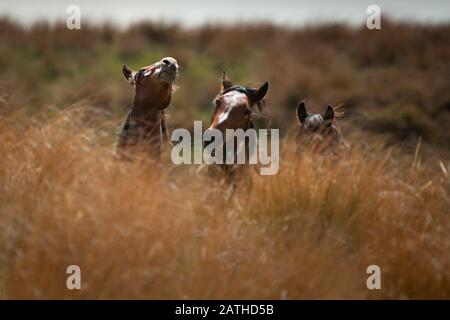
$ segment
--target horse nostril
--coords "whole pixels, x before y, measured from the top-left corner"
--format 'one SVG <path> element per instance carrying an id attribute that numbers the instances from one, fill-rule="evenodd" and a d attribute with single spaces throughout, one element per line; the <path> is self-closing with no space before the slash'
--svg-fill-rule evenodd
<path id="1" fill-rule="evenodd" d="M 166 59 L 163 59 L 162 62 L 167 65 L 171 64 L 170 63 L 170 61 Z"/>

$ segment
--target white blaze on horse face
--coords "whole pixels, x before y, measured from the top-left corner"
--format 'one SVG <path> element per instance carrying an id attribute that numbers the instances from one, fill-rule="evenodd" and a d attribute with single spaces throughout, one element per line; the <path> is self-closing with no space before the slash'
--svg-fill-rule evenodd
<path id="1" fill-rule="evenodd" d="M 218 120 L 218 124 L 220 124 L 226 121 L 228 118 L 229 113 L 231 109 L 228 109 L 228 110 L 220 114 Z"/>
<path id="2" fill-rule="evenodd" d="M 227 107 L 225 111 L 219 115 L 218 120 L 218 125 L 223 123 L 227 120 L 230 113 L 233 108 L 243 104 L 247 101 L 245 101 L 246 97 L 245 94 L 238 92 L 233 91 L 233 92 L 226 93 L 226 94 L 221 97 L 221 99 L 224 99 L 224 103 L 226 103 Z"/>

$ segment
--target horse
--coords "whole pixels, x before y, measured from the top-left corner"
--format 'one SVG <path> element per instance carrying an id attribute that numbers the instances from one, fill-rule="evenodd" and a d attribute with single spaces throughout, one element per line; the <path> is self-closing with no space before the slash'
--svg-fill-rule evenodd
<path id="1" fill-rule="evenodd" d="M 328 105 L 325 111 L 321 114 L 320 113 L 312 114 L 308 113 L 304 101 L 301 101 L 297 107 L 296 113 L 299 125 L 299 128 L 296 139 L 297 145 L 297 154 L 300 155 L 304 149 L 309 148 L 314 151 L 325 152 L 330 149 L 335 155 L 341 146 L 346 146 L 346 142 L 344 140 L 340 131 L 335 124 L 335 120 L 337 116 L 341 116 L 342 114 L 336 112 L 334 107 Z"/>
<path id="2" fill-rule="evenodd" d="M 134 87 L 135 93 L 132 107 L 128 114 L 124 123 L 117 143 L 116 154 L 121 158 L 132 160 L 136 154 L 143 154 L 148 155 L 148 159 L 156 162 L 160 160 L 162 143 L 164 136 L 170 142 L 169 135 L 166 124 L 165 110 L 170 105 L 173 88 L 173 83 L 177 76 L 179 67 L 176 60 L 171 57 L 166 57 L 158 62 L 135 71 L 124 65 L 122 69 L 123 76 Z"/>
<path id="3" fill-rule="evenodd" d="M 268 83 L 266 82 L 258 88 L 254 88 L 246 86 L 236 85 L 228 79 L 223 70 L 222 87 L 219 93 L 213 101 L 213 110 L 210 127 L 207 129 L 216 129 L 220 131 L 224 137 L 226 137 L 226 129 L 241 129 L 245 131 L 254 127 L 254 123 L 252 119 L 255 104 L 261 112 L 264 104 L 264 99 L 269 87 Z M 223 164 L 218 165 L 222 172 L 224 172 L 227 181 L 231 182 L 234 175 L 236 174 L 237 168 L 237 164 L 225 164 L 226 151 L 228 142 L 225 138 L 222 149 Z M 250 152 L 247 140 L 244 150 L 247 161 L 250 156 Z M 234 143 L 234 156 L 236 160 L 238 146 Z M 210 143 L 206 142 L 205 147 Z"/>

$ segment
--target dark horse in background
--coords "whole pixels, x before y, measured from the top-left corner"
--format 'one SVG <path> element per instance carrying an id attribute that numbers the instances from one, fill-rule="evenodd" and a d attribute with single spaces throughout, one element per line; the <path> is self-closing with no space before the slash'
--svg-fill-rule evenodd
<path id="1" fill-rule="evenodd" d="M 124 65 L 122 71 L 125 78 L 134 86 L 135 94 L 132 108 L 127 117 L 122 129 L 117 145 L 117 154 L 118 158 L 133 159 L 136 154 L 144 154 L 149 156 L 145 158 L 158 162 L 160 158 L 162 141 L 165 134 L 168 139 L 168 133 L 166 123 L 164 110 L 170 105 L 172 92 L 173 91 L 172 84 L 176 78 L 178 71 L 178 65 L 176 59 L 167 56 L 160 61 L 149 66 L 141 68 L 139 71 L 133 71 Z"/>
<path id="2" fill-rule="evenodd" d="M 341 117 L 343 113 L 338 112 L 330 104 L 323 113 L 309 113 L 306 108 L 304 100 L 297 106 L 297 116 L 299 124 L 299 128 L 296 139 L 297 147 L 297 155 L 301 155 L 306 149 L 322 153 L 331 151 L 334 155 L 340 150 L 348 147 L 348 143 L 344 140 L 340 131 L 335 124 L 335 120 L 337 116 Z"/>
<path id="3" fill-rule="evenodd" d="M 252 116 L 256 104 L 261 111 L 263 105 L 265 96 L 268 90 L 268 83 L 266 82 L 258 88 L 245 87 L 240 85 L 233 84 L 226 76 L 225 72 L 223 72 L 222 88 L 220 93 L 216 97 L 213 102 L 214 108 L 209 129 L 216 129 L 222 132 L 224 138 L 224 142 L 222 146 L 222 156 L 226 158 L 226 148 L 227 142 L 225 139 L 227 129 L 242 129 L 245 131 L 250 128 L 254 128 Z M 221 171 L 225 173 L 225 177 L 229 182 L 233 182 L 232 179 L 243 165 L 220 164 L 214 167 L 219 167 Z M 247 144 L 244 150 L 247 160 L 247 164 L 250 151 Z M 238 144 L 234 143 L 234 154 L 236 158 Z M 209 144 L 210 143 L 205 143 L 205 147 Z"/>

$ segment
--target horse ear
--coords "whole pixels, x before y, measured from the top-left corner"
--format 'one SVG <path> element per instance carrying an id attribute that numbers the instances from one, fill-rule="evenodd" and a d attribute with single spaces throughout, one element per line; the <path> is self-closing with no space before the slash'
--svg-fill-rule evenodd
<path id="1" fill-rule="evenodd" d="M 123 65 L 122 70 L 122 72 L 126 80 L 130 80 L 130 79 L 132 75 L 133 71 L 125 65 Z"/>
<path id="2" fill-rule="evenodd" d="M 323 115 L 323 120 L 324 118 L 325 123 L 331 123 L 334 119 L 335 113 L 333 107 L 329 105 Z"/>
<path id="3" fill-rule="evenodd" d="M 225 71 L 222 71 L 222 91 L 223 91 L 233 86 L 233 84 L 227 77 Z"/>
<path id="4" fill-rule="evenodd" d="M 262 100 L 266 94 L 268 90 L 269 86 L 267 82 L 265 82 L 262 86 L 253 93 L 252 98 L 253 102 L 258 102 Z"/>
<path id="5" fill-rule="evenodd" d="M 301 124 L 302 123 L 306 120 L 306 119 L 308 116 L 307 110 L 306 109 L 305 102 L 303 101 L 298 105 L 297 110 L 297 117 Z"/>

